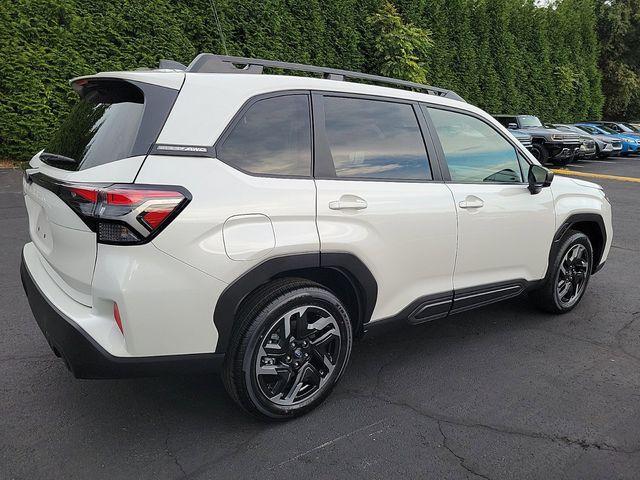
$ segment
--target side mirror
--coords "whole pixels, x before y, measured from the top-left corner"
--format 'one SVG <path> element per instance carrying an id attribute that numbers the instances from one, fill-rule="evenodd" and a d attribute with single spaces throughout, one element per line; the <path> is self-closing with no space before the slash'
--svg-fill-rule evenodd
<path id="1" fill-rule="evenodd" d="M 508 124 L 507 128 L 513 130 L 519 129 L 518 128 L 518 124 L 516 123 L 508 123 Z"/>
<path id="2" fill-rule="evenodd" d="M 532 164 L 529 169 L 528 176 L 528 180 L 529 184 L 528 188 L 532 194 L 536 194 L 540 192 L 542 188 L 549 187 L 551 184 L 554 177 L 554 173 L 550 170 L 546 168 L 536 164 Z"/>

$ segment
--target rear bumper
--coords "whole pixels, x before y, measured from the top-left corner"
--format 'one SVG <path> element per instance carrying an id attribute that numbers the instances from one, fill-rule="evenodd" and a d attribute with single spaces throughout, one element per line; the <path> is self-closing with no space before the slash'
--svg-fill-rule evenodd
<path id="1" fill-rule="evenodd" d="M 33 279 L 26 265 L 23 254 L 20 270 L 23 286 L 35 319 L 55 354 L 63 359 L 71 372 L 78 378 L 119 378 L 191 373 L 206 373 L 219 371 L 224 357 L 220 354 L 210 353 L 144 357 L 117 357 L 109 353 L 78 325 L 64 315 L 46 298 Z"/>

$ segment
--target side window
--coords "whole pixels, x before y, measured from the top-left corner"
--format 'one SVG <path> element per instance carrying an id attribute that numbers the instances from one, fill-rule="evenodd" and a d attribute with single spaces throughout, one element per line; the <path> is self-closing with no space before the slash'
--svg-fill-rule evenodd
<path id="1" fill-rule="evenodd" d="M 408 104 L 362 99 L 326 96 L 324 100 L 325 120 L 325 129 L 330 153 L 333 159 L 336 176 L 340 178 L 361 178 L 403 180 L 427 180 L 432 178 L 426 150 L 417 119 L 412 106 Z"/>
<path id="2" fill-rule="evenodd" d="M 504 182 L 511 183 L 523 181 L 516 148 L 488 124 L 474 117 L 459 113 L 433 108 L 427 108 L 428 112 L 433 122 L 442 146 L 450 173 L 452 181 L 459 182 Z"/>
<path id="3" fill-rule="evenodd" d="M 287 95 L 263 99 L 253 104 L 242 116 L 217 150 L 218 158 L 232 166 L 251 173 L 260 174 L 295 176 L 311 176 L 311 135 L 309 101 L 307 95 Z"/>
<path id="4" fill-rule="evenodd" d="M 528 181 L 528 175 L 531 164 L 527 160 L 524 156 L 524 155 L 519 152 L 517 153 L 518 161 L 519 163 L 522 176 L 525 182 Z"/>

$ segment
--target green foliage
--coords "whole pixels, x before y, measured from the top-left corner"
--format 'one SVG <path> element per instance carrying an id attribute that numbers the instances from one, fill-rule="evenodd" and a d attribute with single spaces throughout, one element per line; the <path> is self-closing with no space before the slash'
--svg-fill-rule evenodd
<path id="1" fill-rule="evenodd" d="M 139 2 L 135 0 L 94 0 L 90 3 L 69 0 L 16 0 L 4 3 L 0 11 L 0 119 L 0 156 L 24 160 L 43 148 L 68 110 L 75 96 L 69 87 L 68 79 L 97 72 L 156 66 L 160 58 L 191 59 L 196 52 L 183 32 L 183 22 L 176 18 L 177 9 L 170 0 L 157 0 L 153 2 Z"/>
<path id="2" fill-rule="evenodd" d="M 532 0 L 291 0 L 215 0 L 229 54 L 318 64 L 392 76 L 454 89 L 469 101 L 493 113 L 533 113 L 548 121 L 567 121 L 599 117 L 607 93 L 606 111 L 640 116 L 640 29 L 638 0 L 559 0 L 549 7 L 537 7 Z M 156 0 L 147 3 L 136 0 L 12 0 L 3 2 L 0 11 L 0 157 L 25 160 L 51 140 L 58 124 L 63 121 L 75 96 L 67 84 L 70 78 L 102 71 L 155 67 L 162 57 L 188 63 L 198 52 L 224 52 L 209 0 Z"/>
<path id="3" fill-rule="evenodd" d="M 640 119 L 640 0 L 597 0 L 598 32 L 601 44 L 600 66 L 603 76 L 603 91 L 606 98 L 604 109 L 605 118 L 636 120 Z"/>
<path id="4" fill-rule="evenodd" d="M 433 44 L 430 31 L 405 23 L 394 6 L 390 2 L 385 0 L 381 8 L 367 19 L 367 23 L 374 37 L 373 44 L 371 48 L 370 61 L 376 71 L 385 76 L 407 80 L 425 84 L 427 72 L 425 67 L 424 60 Z"/>

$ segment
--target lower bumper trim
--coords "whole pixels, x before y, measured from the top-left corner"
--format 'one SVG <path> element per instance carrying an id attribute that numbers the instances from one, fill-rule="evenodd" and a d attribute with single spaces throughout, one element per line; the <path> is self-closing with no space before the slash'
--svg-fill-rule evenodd
<path id="1" fill-rule="evenodd" d="M 123 378 L 192 373 L 214 373 L 220 370 L 225 354 L 208 353 L 143 357 L 117 357 L 110 354 L 91 337 L 73 322 L 60 313 L 42 293 L 32 278 L 27 268 L 23 256 L 20 268 L 22 283 L 35 319 L 55 354 L 63 359 L 71 372 L 78 378 Z"/>

